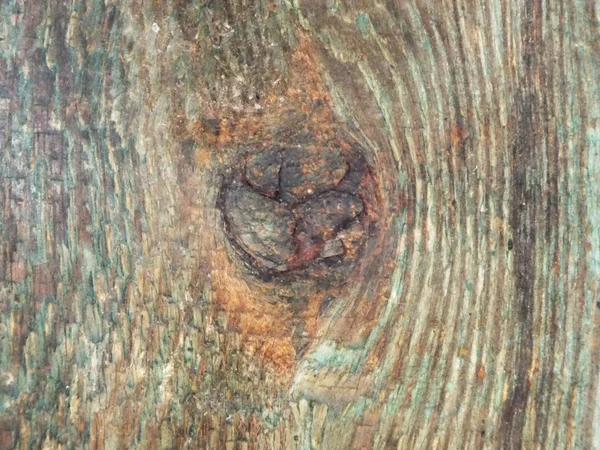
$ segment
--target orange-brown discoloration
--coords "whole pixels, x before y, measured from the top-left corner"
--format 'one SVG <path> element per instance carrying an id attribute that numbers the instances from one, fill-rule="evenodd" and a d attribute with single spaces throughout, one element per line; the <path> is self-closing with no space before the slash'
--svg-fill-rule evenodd
<path id="1" fill-rule="evenodd" d="M 250 143 L 266 148 L 280 140 L 279 134 L 296 133 L 300 130 L 309 135 L 315 147 L 335 137 L 332 112 L 329 99 L 318 71 L 311 46 L 307 39 L 302 38 L 295 51 L 290 57 L 291 77 L 287 85 L 278 84 L 260 100 L 260 109 L 251 107 L 243 111 L 236 111 L 225 106 L 220 106 L 204 112 L 203 116 L 188 119 L 181 110 L 172 117 L 171 126 L 181 141 L 192 140 L 198 144 L 194 149 L 193 160 L 197 166 L 216 170 L 240 156 L 235 149 Z M 291 375 L 296 363 L 296 352 L 293 339 L 294 320 L 303 321 L 303 327 L 307 340 L 318 331 L 318 312 L 323 296 L 320 292 L 307 299 L 304 311 L 295 319 L 288 304 L 280 301 L 269 286 L 264 286 L 240 273 L 240 269 L 231 261 L 222 243 L 214 244 L 220 239 L 207 234 L 200 239 L 211 240 L 200 245 L 207 249 L 216 245 L 205 257 L 211 263 L 206 275 L 210 274 L 214 307 L 227 313 L 227 327 L 240 334 L 247 349 L 274 366 L 282 373 Z M 193 173 L 188 175 L 182 184 L 181 213 L 184 223 L 196 224 L 206 222 L 206 205 L 199 204 L 195 196 L 205 182 L 202 174 Z M 339 142 L 342 148 L 349 151 L 351 146 L 344 142 Z M 280 129 L 287 126 L 294 126 L 293 130 Z"/>
<path id="2" fill-rule="evenodd" d="M 215 261 L 222 267 L 211 272 L 215 308 L 224 310 L 227 314 L 229 328 L 240 333 L 249 351 L 262 357 L 282 372 L 291 375 L 295 362 L 295 352 L 291 336 L 292 317 L 285 304 L 268 301 L 267 295 L 261 296 L 261 291 L 251 289 L 245 281 L 235 273 L 235 269 L 222 249 L 216 256 Z"/>
<path id="3" fill-rule="evenodd" d="M 480 365 L 478 370 L 477 373 L 477 377 L 479 381 L 482 381 L 485 377 L 486 373 L 486 369 L 484 365 Z"/>
<path id="4" fill-rule="evenodd" d="M 328 337 L 343 343 L 351 343 L 368 335 L 384 301 L 385 292 L 370 292 L 368 298 L 348 296 L 344 286 L 325 288 L 308 278 L 300 290 L 275 283 L 263 283 L 245 271 L 227 248 L 218 230 L 220 219 L 214 203 L 205 203 L 219 183 L 218 174 L 241 158 L 246 151 L 261 152 L 277 144 L 295 144 L 294 139 L 308 139 L 305 145 L 318 151 L 323 146 L 334 145 L 345 153 L 353 153 L 353 145 L 341 136 L 335 123 L 330 99 L 320 75 L 311 43 L 301 35 L 299 43 L 289 58 L 290 72 L 289 80 L 273 84 L 271 91 L 261 95 L 259 107 L 251 105 L 242 110 L 217 104 L 203 110 L 201 117 L 187 117 L 181 108 L 173 115 L 171 125 L 180 142 L 193 142 L 192 162 L 203 171 L 189 170 L 190 156 L 181 157 L 180 172 L 184 175 L 181 181 L 180 212 L 184 231 L 191 227 L 189 239 L 199 243 L 199 277 L 211 277 L 212 307 L 227 314 L 227 329 L 240 334 L 244 347 L 286 376 L 282 380 L 291 378 L 301 352 L 309 351 L 310 345 L 317 342 L 319 333 L 327 329 Z M 365 213 L 360 226 L 342 231 L 341 236 L 346 258 L 358 258 L 365 239 L 374 239 L 370 225 L 381 220 L 378 202 L 382 200 L 370 168 L 363 176 L 361 199 Z M 323 298 L 349 298 L 338 311 L 336 317 L 321 317 L 320 308 Z M 304 261 L 313 259 L 320 249 L 307 246 L 290 265 L 302 265 Z M 369 268 L 358 265 L 351 276 L 354 281 L 368 276 Z M 379 241 L 372 248 L 370 257 L 376 258 L 381 246 Z M 394 266 L 386 264 L 380 268 L 388 275 Z M 293 306 L 287 300 L 288 296 L 300 299 Z M 379 358 L 375 352 L 372 359 L 374 365 Z M 314 277 L 322 276 L 315 270 Z M 207 182 L 208 172 L 212 178 Z"/>

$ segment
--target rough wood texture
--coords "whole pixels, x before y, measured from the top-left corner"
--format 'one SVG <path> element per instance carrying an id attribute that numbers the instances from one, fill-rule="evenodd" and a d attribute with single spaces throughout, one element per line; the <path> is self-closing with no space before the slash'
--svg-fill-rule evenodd
<path id="1" fill-rule="evenodd" d="M 289 449 L 418 448 L 600 448 L 599 334 L 600 306 L 600 5 L 592 0 L 442 0 L 438 1 L 276 0 L 2 0 L 0 8 L 0 448 L 91 449 L 134 448 Z M 255 278 L 228 243 L 216 202 L 224 171 L 250 148 L 258 151 L 280 144 L 325 145 L 330 141 L 344 149 L 359 143 L 376 179 L 376 225 L 356 268 L 343 284 L 324 285 L 314 277 L 282 282 Z"/>

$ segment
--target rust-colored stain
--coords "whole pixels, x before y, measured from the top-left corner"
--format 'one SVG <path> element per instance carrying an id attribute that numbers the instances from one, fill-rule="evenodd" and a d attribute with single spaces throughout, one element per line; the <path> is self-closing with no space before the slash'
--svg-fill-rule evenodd
<path id="1" fill-rule="evenodd" d="M 454 146 L 454 147 L 458 147 L 468 136 L 468 131 L 466 128 L 462 127 L 458 124 L 456 124 L 452 127 L 451 134 L 451 140 Z"/>
<path id="2" fill-rule="evenodd" d="M 479 381 L 482 381 L 485 377 L 486 373 L 486 369 L 484 364 L 480 365 L 477 371 L 477 377 Z"/>
<path id="3" fill-rule="evenodd" d="M 260 109 L 239 112 L 223 107 L 203 111 L 203 116 L 190 119 L 180 110 L 171 117 L 171 126 L 181 142 L 190 141 L 194 144 L 193 159 L 198 166 L 213 168 L 218 171 L 242 155 L 241 149 L 250 144 L 267 148 L 280 140 L 297 134 L 308 135 L 314 148 L 333 139 L 342 150 L 350 151 L 351 145 L 337 137 L 329 98 L 318 70 L 311 45 L 306 38 L 301 37 L 299 44 L 289 58 L 291 76 L 285 87 L 277 85 L 260 99 Z M 281 294 L 285 294 L 285 288 L 255 280 L 233 261 L 223 242 L 206 244 L 211 248 L 210 267 L 204 269 L 211 278 L 213 308 L 226 312 L 228 328 L 239 333 L 247 350 L 271 365 L 281 373 L 291 376 L 298 358 L 293 329 L 301 321 L 304 341 L 309 342 L 319 330 L 319 307 L 326 294 L 318 289 L 306 289 L 303 310 L 294 312 L 286 302 L 281 300 Z M 204 221 L 205 211 L 194 196 L 203 181 L 200 174 L 186 174 L 181 202 L 181 217 L 185 223 L 194 224 Z M 222 238 L 217 236 L 205 236 L 215 241 Z M 365 206 L 373 212 L 377 209 L 370 204 Z M 287 124 L 294 129 L 280 129 Z M 182 168 L 187 163 L 182 160 Z"/>

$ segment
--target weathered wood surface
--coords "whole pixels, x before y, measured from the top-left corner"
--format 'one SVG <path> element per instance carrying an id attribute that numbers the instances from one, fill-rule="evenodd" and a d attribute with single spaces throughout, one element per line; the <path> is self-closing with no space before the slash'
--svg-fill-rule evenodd
<path id="1" fill-rule="evenodd" d="M 600 414 L 598 328 L 600 305 L 600 33 L 600 5 L 593 0 L 291 1 L 202 0 L 3 0 L 0 6 L 0 448 L 195 448 L 334 449 L 367 448 L 600 448 Z M 216 204 L 223 171 L 246 150 L 281 142 L 331 142 L 359 142 L 378 182 L 378 227 L 362 260 L 344 285 L 324 288 L 310 277 L 302 282 L 264 281 L 252 275 L 229 245 Z"/>

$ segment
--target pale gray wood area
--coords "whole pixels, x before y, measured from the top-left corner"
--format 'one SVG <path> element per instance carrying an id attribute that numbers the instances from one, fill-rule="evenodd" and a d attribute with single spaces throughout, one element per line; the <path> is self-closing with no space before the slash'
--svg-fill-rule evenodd
<path id="1" fill-rule="evenodd" d="M 599 335 L 600 299 L 600 3 L 593 0 L 274 0 L 1 0 L 0 5 L 0 448 L 28 449 L 360 449 L 497 448 L 600 449 Z M 368 237 L 351 269 L 309 270 L 298 278 L 257 276 L 231 243 L 218 204 L 223 177 L 247 152 L 260 154 L 275 145 L 362 150 L 373 179 L 360 188 Z"/>

